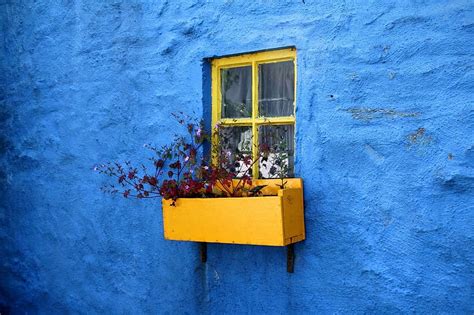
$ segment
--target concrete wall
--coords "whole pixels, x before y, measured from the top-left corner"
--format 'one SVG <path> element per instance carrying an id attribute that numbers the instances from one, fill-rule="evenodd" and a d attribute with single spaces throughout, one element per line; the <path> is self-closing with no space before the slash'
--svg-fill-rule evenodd
<path id="1" fill-rule="evenodd" d="M 473 286 L 474 252 L 474 96 L 474 6 L 472 1 L 157 1 L 26 1 L 0 0 L 1 33 L 0 50 L 1 107 L 0 170 L 1 194 L 0 223 L 0 305 L 14 313 L 258 313 L 302 313 L 337 314 L 372 313 L 471 314 L 474 310 Z M 159 201 L 126 200 L 101 194 L 99 188 L 104 179 L 91 171 L 95 163 L 115 159 L 137 159 L 148 154 L 143 143 L 164 144 L 177 128 L 169 114 L 179 109 L 200 115 L 208 106 L 202 60 L 208 57 L 293 45 L 298 49 L 296 172 L 305 182 L 307 240 L 297 245 L 295 274 L 286 274 L 284 248 L 210 244 L 207 265 L 200 264 L 197 244 L 164 241 Z"/>

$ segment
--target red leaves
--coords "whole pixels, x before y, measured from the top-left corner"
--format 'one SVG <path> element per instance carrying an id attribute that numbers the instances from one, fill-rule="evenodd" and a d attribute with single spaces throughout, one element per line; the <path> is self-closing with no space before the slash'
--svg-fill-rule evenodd
<path id="1" fill-rule="evenodd" d="M 125 180 L 126 176 L 125 175 L 121 175 L 118 180 L 119 183 L 121 183 Z"/>
<path id="2" fill-rule="evenodd" d="M 160 188 L 159 192 L 161 196 L 165 199 L 171 199 L 175 200 L 178 196 L 178 193 L 177 184 L 175 180 L 164 180 Z"/>
<path id="3" fill-rule="evenodd" d="M 270 148 L 267 144 L 261 146 L 258 158 L 252 160 L 252 154 L 239 152 L 236 148 L 223 146 L 232 142 L 220 141 L 214 153 L 217 158 L 217 163 L 213 166 L 207 165 L 209 157 L 204 155 L 202 151 L 203 146 L 215 136 L 204 132 L 204 123 L 192 119 L 181 112 L 179 115 L 173 115 L 189 134 L 185 136 L 181 135 L 175 135 L 173 142 L 160 148 L 156 148 L 149 145 L 144 146 L 155 154 L 151 159 L 153 169 L 149 171 L 143 163 L 138 167 L 134 166 L 128 161 L 123 164 L 115 162 L 95 168 L 101 173 L 115 178 L 122 188 L 121 192 L 125 198 L 131 197 L 142 198 L 161 197 L 175 200 L 180 197 L 205 197 L 228 196 L 244 196 L 252 183 L 251 174 L 253 165 L 262 159 L 268 158 Z M 220 140 L 224 140 L 219 133 L 220 126 L 215 126 Z M 111 191 L 118 192 L 118 190 L 112 186 Z"/>
<path id="4" fill-rule="evenodd" d="M 189 151 L 189 159 L 194 163 L 196 159 L 197 153 L 196 148 L 191 148 Z"/>
<path id="5" fill-rule="evenodd" d="M 195 180 L 191 178 L 187 178 L 189 179 L 179 181 L 178 183 L 175 179 L 169 180 L 164 180 L 160 188 L 160 194 L 166 199 L 171 199 L 175 200 L 180 197 L 193 197 L 202 196 L 203 190 L 205 184 L 204 182 Z M 211 189 L 212 192 L 212 186 Z"/>
<path id="6" fill-rule="evenodd" d="M 271 152 L 272 151 L 270 146 L 266 143 L 261 143 L 259 149 L 260 149 L 260 153 L 264 158 L 268 158 L 268 157 Z"/>
<path id="7" fill-rule="evenodd" d="M 159 159 L 159 160 L 154 161 L 154 164 L 156 168 L 162 168 L 164 165 L 164 161 L 163 159 Z"/>
<path id="8" fill-rule="evenodd" d="M 243 161 L 244 165 L 248 167 L 249 166 L 252 164 L 252 159 L 250 155 L 245 155 Z"/>
<path id="9" fill-rule="evenodd" d="M 148 183 L 152 186 L 156 186 L 158 182 L 156 177 L 151 177 L 148 179 Z"/>
<path id="10" fill-rule="evenodd" d="M 169 167 L 173 169 L 181 169 L 181 164 L 180 160 L 178 160 L 175 162 L 170 164 Z"/>

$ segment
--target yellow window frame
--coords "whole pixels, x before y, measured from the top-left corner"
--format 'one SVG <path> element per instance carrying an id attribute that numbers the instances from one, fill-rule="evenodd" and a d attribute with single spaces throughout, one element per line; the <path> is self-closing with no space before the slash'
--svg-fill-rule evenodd
<path id="1" fill-rule="evenodd" d="M 220 125 L 221 126 L 252 126 L 252 143 L 253 141 L 252 156 L 253 160 L 258 159 L 258 151 L 254 148 L 258 148 L 258 127 L 262 125 L 295 125 L 296 97 L 296 91 L 297 73 L 296 68 L 297 64 L 296 59 L 296 47 L 266 51 L 250 53 L 226 57 L 215 58 L 211 61 L 212 73 L 212 126 Z M 283 62 L 284 61 L 293 61 L 295 69 L 294 87 L 294 102 L 293 107 L 294 111 L 292 116 L 274 117 L 260 117 L 258 111 L 258 65 L 266 63 Z M 227 68 L 241 67 L 244 66 L 252 66 L 252 117 L 248 118 L 221 118 L 221 84 L 220 69 Z M 252 178 L 258 178 L 259 172 L 259 163 L 255 163 L 252 172 Z M 214 136 L 212 145 L 216 147 L 218 139 Z M 213 161 L 215 164 L 216 158 L 214 155 Z"/>

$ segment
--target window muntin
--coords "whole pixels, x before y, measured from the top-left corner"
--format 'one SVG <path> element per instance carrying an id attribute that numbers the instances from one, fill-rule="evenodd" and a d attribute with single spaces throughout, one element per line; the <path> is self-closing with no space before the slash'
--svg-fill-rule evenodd
<path id="1" fill-rule="evenodd" d="M 291 48 L 212 59 L 212 126 L 218 124 L 226 129 L 232 127 L 241 131 L 235 133 L 240 135 L 226 145 L 235 150 L 242 146 L 242 138 L 246 142 L 251 141 L 250 152 L 254 161 L 257 157 L 259 144 L 270 141 L 269 145 L 274 146 L 280 141 L 279 148 L 272 147 L 273 151 L 285 150 L 287 158 L 286 168 L 288 172 L 287 177 L 293 176 L 296 91 L 296 48 Z M 270 178 L 269 173 L 272 158 L 271 155 L 267 161 L 259 161 L 252 171 L 252 177 L 257 178 Z M 246 127 L 244 132 L 236 127 Z M 251 135 L 248 139 L 251 129 Z"/>

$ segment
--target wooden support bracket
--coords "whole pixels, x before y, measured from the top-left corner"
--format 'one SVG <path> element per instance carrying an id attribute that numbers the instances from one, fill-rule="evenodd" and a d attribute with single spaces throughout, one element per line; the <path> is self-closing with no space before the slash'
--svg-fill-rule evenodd
<path id="1" fill-rule="evenodd" d="M 200 256 L 201 262 L 206 263 L 207 261 L 207 243 L 203 242 L 201 242 L 200 244 L 199 242 L 200 250 Z"/>
<path id="2" fill-rule="evenodd" d="M 294 273 L 295 251 L 294 253 L 294 244 L 290 244 L 286 246 L 287 248 L 287 272 L 290 273 Z"/>
<path id="3" fill-rule="evenodd" d="M 286 246 L 287 252 L 287 272 L 290 273 L 294 273 L 295 253 L 294 248 L 294 244 L 290 244 Z M 200 259 L 202 263 L 206 263 L 207 261 L 207 243 L 205 242 L 199 242 Z"/>

